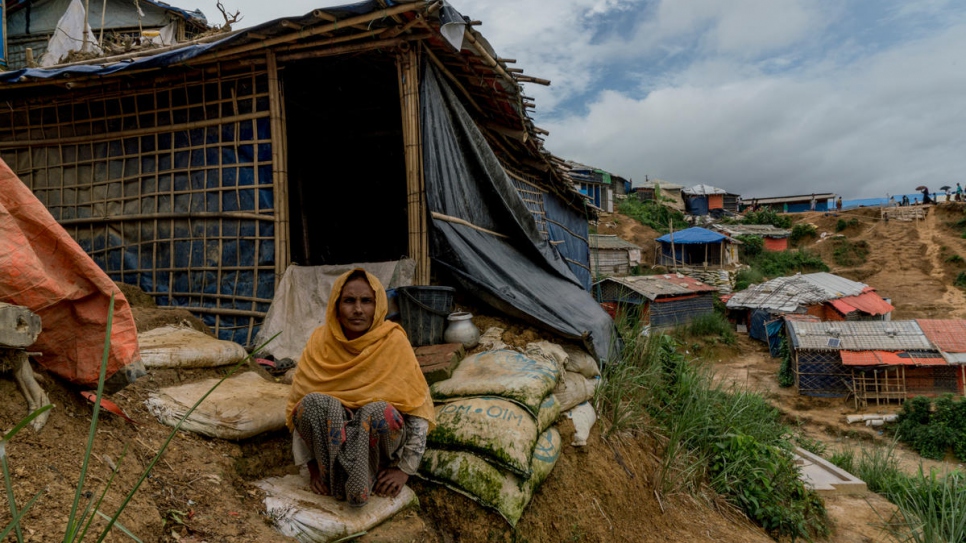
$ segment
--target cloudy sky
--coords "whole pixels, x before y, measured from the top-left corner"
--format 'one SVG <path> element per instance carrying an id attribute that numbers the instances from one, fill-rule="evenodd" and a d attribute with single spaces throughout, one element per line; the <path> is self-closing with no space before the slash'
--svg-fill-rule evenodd
<path id="1" fill-rule="evenodd" d="M 478 28 L 502 57 L 514 58 L 527 74 L 553 80 L 550 87 L 526 84 L 526 94 L 536 98 L 535 122 L 551 132 L 546 147 L 559 156 L 590 164 L 642 182 L 646 176 L 688 185 L 706 182 L 750 197 L 826 191 L 842 194 L 846 199 L 908 192 L 921 183 L 934 189 L 966 180 L 966 1 L 952 0 L 450 0 L 463 14 L 484 22 Z M 222 0 L 229 9 L 242 11 L 244 27 L 279 17 L 303 14 L 314 8 L 346 3 L 338 0 Z M 172 5 L 202 9 L 212 23 L 221 22 L 213 0 L 173 0 Z"/>

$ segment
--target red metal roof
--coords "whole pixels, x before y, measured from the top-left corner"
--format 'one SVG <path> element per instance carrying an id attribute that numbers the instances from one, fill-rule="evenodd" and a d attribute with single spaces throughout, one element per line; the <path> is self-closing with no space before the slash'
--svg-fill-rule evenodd
<path id="1" fill-rule="evenodd" d="M 849 296 L 828 301 L 830 304 L 843 314 L 847 314 L 857 310 L 872 315 L 884 315 L 894 310 L 893 306 L 887 302 L 871 288 L 866 288 L 861 294 L 854 296 Z"/>
<path id="2" fill-rule="evenodd" d="M 929 341 L 941 350 L 950 353 L 966 353 L 966 320 L 960 320 L 946 319 L 942 320 L 934 319 L 918 319 L 916 321 Z"/>
<path id="3" fill-rule="evenodd" d="M 936 358 L 917 358 L 910 355 L 900 357 L 900 353 L 885 351 L 840 351 L 843 365 L 848 366 L 873 366 L 884 365 L 895 366 L 899 365 L 920 366 L 925 366 L 948 365 L 945 359 L 940 357 Z"/>

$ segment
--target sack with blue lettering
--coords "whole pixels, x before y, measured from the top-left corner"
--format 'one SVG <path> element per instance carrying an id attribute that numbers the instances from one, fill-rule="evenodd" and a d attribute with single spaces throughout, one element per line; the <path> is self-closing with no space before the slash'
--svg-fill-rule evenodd
<path id="1" fill-rule="evenodd" d="M 435 400 L 474 396 L 498 396 L 517 402 L 528 409 L 532 415 L 536 416 L 545 397 L 554 389 L 560 376 L 560 370 L 555 362 L 549 358 L 534 359 L 516 351 L 499 350 L 479 353 L 464 358 L 453 372 L 450 378 L 431 385 L 430 389 Z"/>
<path id="2" fill-rule="evenodd" d="M 432 449 L 427 450 L 422 459 L 419 476 L 441 484 L 472 499 L 484 506 L 494 509 L 514 528 L 537 488 L 548 476 L 560 455 L 562 448 L 561 436 L 555 428 L 550 428 L 540 436 L 533 452 L 530 466 L 531 478 L 524 479 L 512 473 L 501 470 L 474 454 L 466 452 Z"/>
<path id="3" fill-rule="evenodd" d="M 538 436 L 537 420 L 525 409 L 518 404 L 502 398 L 485 396 L 459 399 L 435 405 L 436 428 L 427 436 L 428 447 L 470 452 L 485 458 L 493 464 L 527 478 L 530 474 L 531 455 Z"/>

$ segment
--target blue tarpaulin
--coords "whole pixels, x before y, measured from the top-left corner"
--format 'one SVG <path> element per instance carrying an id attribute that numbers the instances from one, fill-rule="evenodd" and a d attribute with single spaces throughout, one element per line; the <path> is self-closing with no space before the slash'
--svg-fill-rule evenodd
<path id="1" fill-rule="evenodd" d="M 781 343 L 784 320 L 780 318 L 767 322 L 764 325 L 769 347 L 769 351 L 772 357 L 778 357 L 780 354 Z"/>
<path id="2" fill-rule="evenodd" d="M 673 233 L 673 242 L 676 244 L 696 244 L 717 243 L 728 238 L 721 234 L 699 227 L 693 227 Z M 672 234 L 667 234 L 657 239 L 658 242 L 665 243 L 672 243 Z"/>

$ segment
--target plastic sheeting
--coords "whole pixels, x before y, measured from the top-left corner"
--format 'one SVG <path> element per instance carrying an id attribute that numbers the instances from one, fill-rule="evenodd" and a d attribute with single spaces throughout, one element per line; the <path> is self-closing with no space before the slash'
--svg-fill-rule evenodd
<path id="1" fill-rule="evenodd" d="M 112 389 L 120 388 L 146 373 L 139 356 L 136 328 L 130 306 L 118 288 L 56 221 L 47 209 L 10 169 L 5 162 L 0 161 L 0 301 L 25 306 L 41 317 L 43 329 L 37 340 L 29 350 L 42 352 L 36 361 L 51 373 L 78 385 L 96 388 L 102 357 L 110 297 L 116 295 L 111 338 L 111 344 L 106 375 Z"/>
<path id="2" fill-rule="evenodd" d="M 657 241 L 663 243 L 671 243 L 673 238 L 673 244 L 698 244 L 717 243 L 728 239 L 727 236 L 699 227 L 693 227 L 659 237 Z"/>
<path id="3" fill-rule="evenodd" d="M 421 117 L 427 197 L 430 211 L 457 218 L 508 237 L 499 237 L 468 226 L 433 218 L 432 257 L 458 281 L 480 299 L 502 311 L 572 339 L 581 340 L 600 359 L 612 359 L 620 348 L 612 351 L 613 322 L 586 291 L 557 251 L 541 237 L 529 212 L 494 154 L 468 114 L 448 86 L 440 83 L 434 67 L 426 64 L 421 85 Z"/>
<path id="4" fill-rule="evenodd" d="M 543 200 L 550 239 L 559 242 L 556 246 L 557 251 L 565 258 L 571 271 L 585 289 L 589 290 L 593 279 L 589 265 L 590 252 L 588 242 L 589 230 L 586 218 L 564 204 L 559 198 L 552 194 L 545 194 Z"/>
<path id="5" fill-rule="evenodd" d="M 71 52 L 78 51 L 101 54 L 102 50 L 97 42 L 96 36 L 88 23 L 83 4 L 78 0 L 72 0 L 59 20 L 48 44 L 46 52 L 40 60 L 41 66 L 48 67 L 57 64 L 67 57 Z M 85 30 L 87 38 L 85 42 Z"/>

